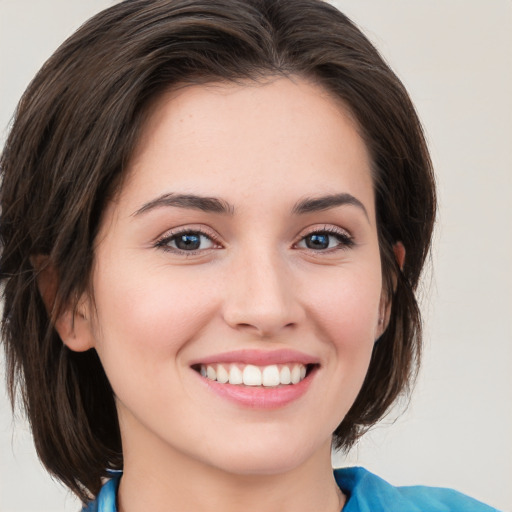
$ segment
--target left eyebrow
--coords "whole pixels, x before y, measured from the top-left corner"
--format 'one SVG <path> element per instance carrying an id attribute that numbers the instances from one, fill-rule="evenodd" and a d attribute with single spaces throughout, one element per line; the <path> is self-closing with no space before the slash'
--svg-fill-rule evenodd
<path id="1" fill-rule="evenodd" d="M 147 203 L 133 213 L 133 217 L 160 207 L 173 207 L 198 210 L 212 213 L 233 214 L 235 208 L 223 200 L 213 197 L 200 196 L 191 194 L 184 194 L 166 193 Z"/>
<path id="2" fill-rule="evenodd" d="M 348 205 L 354 206 L 362 210 L 369 222 L 369 216 L 367 211 L 362 202 L 352 195 L 347 193 L 341 193 L 312 198 L 305 198 L 296 203 L 292 210 L 292 213 L 297 214 L 305 214 L 324 210 L 334 208 L 339 206 Z"/>

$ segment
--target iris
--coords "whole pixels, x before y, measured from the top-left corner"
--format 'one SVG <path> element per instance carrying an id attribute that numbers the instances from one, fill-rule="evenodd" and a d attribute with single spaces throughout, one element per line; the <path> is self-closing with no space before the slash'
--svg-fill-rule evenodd
<path id="1" fill-rule="evenodd" d="M 198 234 L 190 233 L 186 233 L 180 235 L 175 238 L 175 244 L 178 249 L 183 250 L 195 250 L 199 249 L 201 242 L 201 236 Z"/>
<path id="2" fill-rule="evenodd" d="M 325 249 L 329 247 L 329 234 L 323 233 L 316 233 L 306 237 L 305 240 L 306 246 L 310 249 L 314 249 L 316 250 L 321 249 Z"/>

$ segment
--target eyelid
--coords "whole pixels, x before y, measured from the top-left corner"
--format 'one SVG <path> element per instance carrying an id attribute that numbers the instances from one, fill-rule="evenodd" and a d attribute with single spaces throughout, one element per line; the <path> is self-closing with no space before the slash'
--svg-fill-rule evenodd
<path id="1" fill-rule="evenodd" d="M 335 225 L 324 225 L 323 226 L 319 225 L 311 226 L 306 229 L 306 231 L 301 233 L 293 245 L 296 246 L 307 237 L 316 233 L 325 233 L 340 237 L 342 241 L 339 246 L 321 251 L 312 250 L 316 253 L 328 253 L 332 251 L 347 249 L 355 245 L 354 236 L 347 230 Z M 313 249 L 304 249 L 310 251 Z"/>
<path id="2" fill-rule="evenodd" d="M 213 249 L 217 249 L 222 247 L 222 243 L 218 234 L 206 226 L 200 225 L 185 225 L 169 229 L 157 238 L 152 244 L 155 248 L 159 248 L 169 252 L 177 254 L 196 255 L 200 253 L 205 253 Z M 205 249 L 186 251 L 164 245 L 169 240 L 181 234 L 185 234 L 186 233 L 197 233 L 210 239 L 216 247 Z"/>
<path id="3" fill-rule="evenodd" d="M 221 248 L 225 245 L 221 241 L 220 237 L 215 231 L 208 227 L 203 225 L 183 225 L 168 230 L 154 240 L 153 246 L 175 254 L 185 254 L 190 256 L 208 252 L 212 250 Z M 325 233 L 336 236 L 341 237 L 341 243 L 335 247 L 321 251 L 312 251 L 320 253 L 327 253 L 347 249 L 355 245 L 353 237 L 349 231 L 336 225 L 327 225 L 315 225 L 309 227 L 299 235 L 293 245 L 295 247 L 308 236 L 317 233 Z M 179 249 L 170 247 L 165 245 L 170 239 L 185 233 L 197 233 L 210 239 L 216 247 L 188 251 L 184 251 Z M 310 251 L 313 249 L 298 248 Z"/>
<path id="4" fill-rule="evenodd" d="M 325 232 L 335 234 L 349 238 L 353 238 L 350 232 L 346 229 L 336 225 L 326 224 L 320 225 L 316 224 L 318 225 L 311 226 L 305 229 L 305 231 L 300 234 L 299 238 L 301 239 L 311 234 L 321 232 Z"/>

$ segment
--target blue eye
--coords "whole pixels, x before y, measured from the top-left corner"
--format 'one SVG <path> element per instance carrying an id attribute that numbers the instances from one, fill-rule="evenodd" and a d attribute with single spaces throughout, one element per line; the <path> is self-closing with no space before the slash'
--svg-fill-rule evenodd
<path id="1" fill-rule="evenodd" d="M 311 233 L 306 236 L 298 243 L 298 247 L 310 249 L 316 251 L 322 251 L 335 248 L 344 248 L 351 247 L 354 243 L 350 236 L 344 233 L 333 232 L 324 230 Z"/>
<path id="2" fill-rule="evenodd" d="M 175 250 L 185 252 L 191 252 L 209 249 L 215 246 L 213 241 L 209 236 L 197 231 L 186 231 L 169 236 L 158 242 L 157 246 L 161 247 L 168 250 Z"/>

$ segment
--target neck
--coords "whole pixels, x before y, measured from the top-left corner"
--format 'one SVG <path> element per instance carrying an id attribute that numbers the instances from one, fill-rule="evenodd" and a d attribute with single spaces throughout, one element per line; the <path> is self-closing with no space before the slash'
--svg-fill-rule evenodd
<path id="1" fill-rule="evenodd" d="M 139 512 L 145 510 L 157 512 L 200 510 L 204 512 L 240 512 L 254 512 L 264 510 L 268 512 L 311 512 L 321 510 L 327 512 L 340 512 L 345 500 L 334 479 L 331 465 L 329 441 L 301 464 L 287 470 L 271 474 L 234 474 L 190 458 L 185 454 L 144 443 L 138 443 L 136 451 L 125 445 L 124 450 L 125 456 L 124 473 L 119 487 L 118 502 L 119 512 Z"/>

